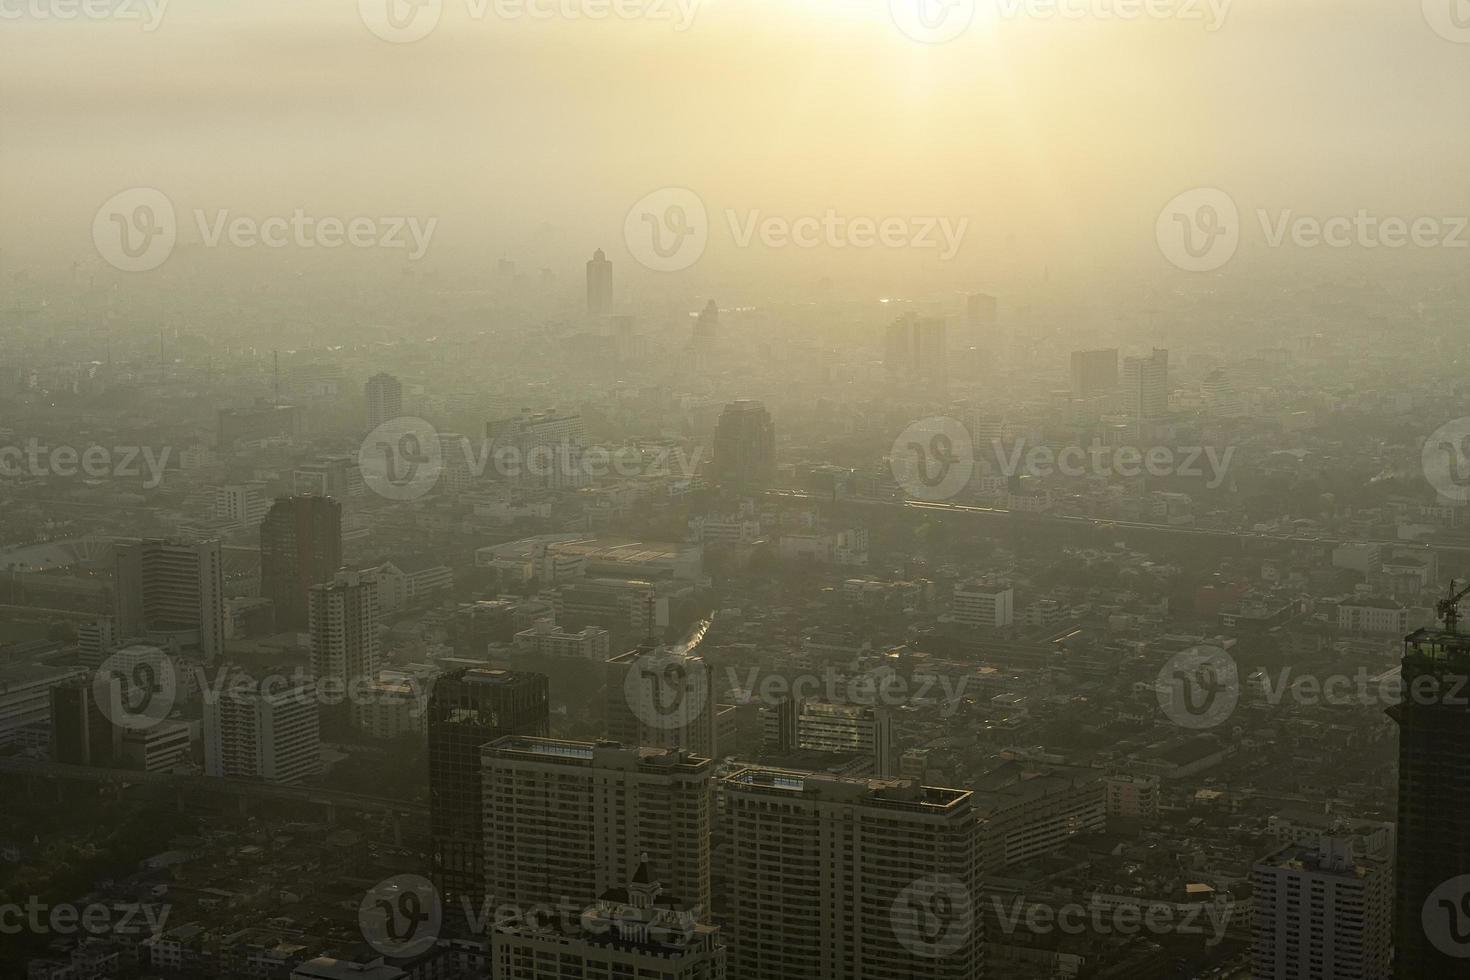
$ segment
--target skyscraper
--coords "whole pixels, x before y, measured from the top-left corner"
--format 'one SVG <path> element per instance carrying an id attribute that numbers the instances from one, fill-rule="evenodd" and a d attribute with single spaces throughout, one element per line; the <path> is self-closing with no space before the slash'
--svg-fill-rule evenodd
<path id="1" fill-rule="evenodd" d="M 117 544 L 114 548 L 114 615 L 117 635 L 125 637 L 158 637 L 196 648 L 207 661 L 224 654 L 225 622 L 224 585 L 219 541 L 184 543 L 154 538 Z"/>
<path id="2" fill-rule="evenodd" d="M 713 694 L 713 673 L 702 658 L 677 651 L 641 647 L 606 660 L 607 733 L 610 740 L 626 744 L 686 750 L 703 757 L 715 758 L 716 707 Z"/>
<path id="3" fill-rule="evenodd" d="M 326 685 L 330 694 L 348 691 L 350 685 L 376 677 L 379 664 L 378 628 L 380 612 L 378 582 L 369 574 L 353 571 L 338 573 L 330 582 L 313 585 L 309 591 L 309 620 L 308 627 L 312 673 L 319 685 Z"/>
<path id="4" fill-rule="evenodd" d="M 761 401 L 742 399 L 728 404 L 719 418 L 714 437 L 714 457 L 712 465 L 716 477 L 723 486 L 745 490 L 759 490 L 769 486 L 775 476 L 775 429 L 770 415 Z"/>
<path id="5" fill-rule="evenodd" d="M 1388 861 L 1355 854 L 1351 840 L 1323 836 L 1317 842 L 1288 844 L 1256 863 L 1252 871 L 1253 901 L 1253 980 L 1385 980 L 1389 975 L 1392 891 Z"/>
<path id="6" fill-rule="evenodd" d="M 261 562 L 261 594 L 273 603 L 277 631 L 299 631 L 307 629 L 309 591 L 312 586 L 332 580 L 342 563 L 341 504 L 329 497 L 302 495 L 277 499 L 262 522 L 260 536 Z"/>
<path id="7" fill-rule="evenodd" d="M 665 884 L 671 904 L 707 919 L 711 900 L 710 841 L 712 760 L 676 750 L 512 736 L 483 747 L 485 891 L 500 903 L 524 908 L 567 901 L 580 908 L 627 879 L 645 855 L 653 878 Z"/>
<path id="8" fill-rule="evenodd" d="M 1169 393 L 1168 370 L 1168 350 L 1155 348 L 1149 357 L 1126 357 L 1123 362 L 1121 388 L 1123 400 L 1122 409 L 1127 415 L 1140 420 L 1159 418 L 1169 414 L 1168 397 Z"/>
<path id="9" fill-rule="evenodd" d="M 1395 902 L 1394 925 L 1395 977 L 1412 978 L 1461 975 L 1470 952 L 1470 929 L 1462 916 L 1470 886 L 1470 842 L 1470 712 L 1462 688 L 1470 670 L 1470 636 L 1451 629 L 1421 628 L 1406 636 L 1401 664 L 1402 701 L 1387 711 L 1399 726 L 1398 817 L 1395 856 Z"/>
<path id="10" fill-rule="evenodd" d="M 373 376 L 366 382 L 365 391 L 367 414 L 367 426 L 370 431 L 387 422 L 402 415 L 402 386 L 400 381 L 395 377 L 386 373 L 380 373 Z"/>
<path id="11" fill-rule="evenodd" d="M 786 980 L 797 977 L 849 980 L 861 977 L 923 977 L 941 980 L 976 980 L 983 975 L 982 924 L 979 903 L 979 830 L 968 791 L 925 787 L 911 781 L 843 777 L 751 767 L 723 779 L 722 827 L 728 827 L 729 934 L 732 975 L 747 980 Z"/>
<path id="12" fill-rule="evenodd" d="M 1071 391 L 1074 397 L 1085 398 L 1111 391 L 1118 386 L 1119 374 L 1119 353 L 1117 348 L 1099 350 L 1075 351 L 1071 354 Z"/>
<path id="13" fill-rule="evenodd" d="M 428 703 L 428 753 L 433 880 L 447 909 L 458 910 L 467 898 L 477 910 L 484 899 L 484 817 L 480 746 L 509 735 L 543 737 L 549 733 L 549 695 L 546 675 L 490 669 L 466 669 L 436 678 Z"/>
<path id="14" fill-rule="evenodd" d="M 886 337 L 885 354 L 885 366 L 890 377 L 895 380 L 914 382 L 944 382 L 947 376 L 948 352 L 947 325 L 943 319 L 922 317 L 909 312 L 889 326 Z"/>
<path id="15" fill-rule="evenodd" d="M 613 267 L 602 249 L 598 249 L 586 265 L 587 306 L 589 315 L 595 317 L 606 315 L 612 311 L 613 301 Z"/>

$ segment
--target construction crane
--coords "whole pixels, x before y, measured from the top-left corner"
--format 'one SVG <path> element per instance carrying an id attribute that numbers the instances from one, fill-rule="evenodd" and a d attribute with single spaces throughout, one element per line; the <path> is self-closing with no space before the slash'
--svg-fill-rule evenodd
<path id="1" fill-rule="evenodd" d="M 1458 602 L 1470 593 L 1470 584 L 1458 591 L 1455 590 L 1455 580 L 1451 579 L 1449 586 L 1449 596 L 1438 601 L 1436 608 L 1437 615 L 1442 621 L 1446 630 L 1450 632 L 1456 632 L 1459 618 Z"/>

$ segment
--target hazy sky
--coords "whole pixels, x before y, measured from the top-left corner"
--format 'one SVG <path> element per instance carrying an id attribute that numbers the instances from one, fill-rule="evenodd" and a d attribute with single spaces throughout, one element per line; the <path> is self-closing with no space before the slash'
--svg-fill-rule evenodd
<path id="1" fill-rule="evenodd" d="M 136 20 L 38 20 L 27 10 L 69 0 L 0 0 L 0 243 L 9 255 L 92 260 L 91 217 L 108 195 L 135 185 L 163 189 L 184 215 L 180 241 L 194 237 L 192 209 L 250 214 L 421 215 L 439 218 L 434 260 L 471 263 L 513 254 L 532 266 L 578 261 L 599 245 L 628 267 L 622 221 L 633 201 L 662 186 L 695 189 L 712 215 L 708 263 L 893 261 L 878 252 L 733 250 L 725 213 L 949 216 L 970 222 L 954 266 L 969 270 L 1001 259 L 1059 265 L 1160 264 L 1152 233 L 1160 207 L 1177 192 L 1200 186 L 1226 188 L 1244 211 L 1287 208 L 1324 217 L 1362 209 L 1401 215 L 1470 213 L 1465 172 L 1470 46 L 1437 35 L 1417 0 L 1236 0 L 1216 31 L 1197 19 L 1048 18 L 1043 0 L 997 15 L 1022 0 L 985 0 L 973 26 L 946 44 L 917 43 L 896 27 L 886 0 L 703 0 L 685 31 L 674 0 L 643 0 L 657 8 L 643 20 L 474 16 L 477 0 L 446 0 L 436 29 L 412 44 L 374 37 L 353 0 L 172 0 L 155 31 Z M 1154 0 L 1172 8 L 1214 17 L 1203 1 Z M 1110 0 L 1062 0 L 1072 10 L 1108 8 Z"/>

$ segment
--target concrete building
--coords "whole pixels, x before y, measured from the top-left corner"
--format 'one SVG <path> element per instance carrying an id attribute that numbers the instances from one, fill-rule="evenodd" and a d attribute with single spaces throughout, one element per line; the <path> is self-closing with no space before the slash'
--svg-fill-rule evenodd
<path id="1" fill-rule="evenodd" d="M 220 545 L 218 541 L 188 543 L 148 539 L 115 544 L 114 549 L 114 617 L 117 634 L 124 637 L 145 637 L 158 644 L 194 648 L 208 662 L 223 655 L 225 634 L 225 600 Z"/>
<path id="2" fill-rule="evenodd" d="M 624 744 L 684 750 L 706 758 L 717 758 L 714 688 L 714 673 L 702 658 L 688 655 L 671 648 L 652 648 L 643 646 L 605 660 L 606 719 L 608 739 Z"/>
<path id="3" fill-rule="evenodd" d="M 549 928 L 537 928 L 519 916 L 498 922 L 491 936 L 492 975 L 503 980 L 586 980 L 590 978 L 638 978 L 642 980 L 723 980 L 726 976 L 725 951 L 716 928 L 699 923 L 691 913 L 679 910 L 660 900 L 662 890 L 645 859 L 634 872 L 629 885 L 608 890 L 578 918 L 580 930 L 570 932 Z"/>
<path id="4" fill-rule="evenodd" d="M 953 592 L 953 618 L 960 626 L 981 629 L 996 629 L 1011 626 L 1014 621 L 1014 593 L 1012 587 L 974 582 L 956 583 Z"/>
<path id="5" fill-rule="evenodd" d="M 789 980 L 796 977 L 848 980 L 872 977 L 923 977 L 938 980 L 978 980 L 983 974 L 982 926 L 978 873 L 979 840 L 969 792 L 923 786 L 911 781 L 855 778 L 752 768 L 739 770 L 721 781 L 722 825 L 728 837 L 728 940 L 731 950 L 731 974 L 746 980 Z M 926 912 L 941 901 L 949 914 L 938 921 Z"/>
<path id="6" fill-rule="evenodd" d="M 761 401 L 742 399 L 728 404 L 719 417 L 713 439 L 712 473 L 718 482 L 729 488 L 757 490 L 770 486 L 775 476 L 775 428 L 770 414 Z"/>
<path id="7" fill-rule="evenodd" d="M 482 747 L 486 894 L 521 908 L 567 901 L 578 907 L 587 905 L 632 874 L 644 854 L 653 879 L 668 883 L 670 897 L 679 909 L 706 919 L 711 908 L 710 832 L 712 815 L 711 760 L 684 752 L 657 748 L 510 736 Z"/>
<path id="8" fill-rule="evenodd" d="M 321 771 L 321 748 L 318 695 L 314 685 L 308 682 L 278 690 L 265 690 L 243 685 L 227 685 L 219 697 L 206 699 L 204 711 L 205 767 L 208 776 L 256 780 L 291 784 Z"/>
<path id="9" fill-rule="evenodd" d="M 312 672 L 319 684 L 340 685 L 339 690 L 346 691 L 353 682 L 376 676 L 380 662 L 378 586 L 373 577 L 357 572 L 341 572 L 330 582 L 312 586 L 309 592 L 309 619 L 308 628 Z"/>
<path id="10" fill-rule="evenodd" d="M 515 634 L 513 644 L 516 651 L 536 656 L 570 657 L 601 663 L 606 661 L 610 652 L 610 634 L 605 630 L 588 626 L 576 632 L 570 632 L 547 621 L 542 621 L 531 628 Z"/>
<path id="11" fill-rule="evenodd" d="M 1124 359 L 1122 369 L 1121 391 L 1123 412 L 1131 418 L 1137 420 L 1157 419 L 1169 413 L 1169 357 L 1167 349 L 1156 349 L 1147 357 L 1130 356 Z"/>
<path id="12" fill-rule="evenodd" d="M 1253 865 L 1251 880 L 1254 891 L 1252 975 L 1257 980 L 1387 980 L 1390 974 L 1392 895 L 1392 872 L 1388 861 L 1356 855 L 1350 841 L 1324 836 L 1311 844 L 1297 843 L 1284 846 Z"/>
<path id="13" fill-rule="evenodd" d="M 293 496 L 278 498 L 270 507 L 260 529 L 261 571 L 261 595 L 272 602 L 277 630 L 299 632 L 308 629 L 310 591 L 313 586 L 331 581 L 342 565 L 342 506 L 336 499 L 317 496 Z"/>
<path id="14" fill-rule="evenodd" d="M 403 414 L 402 397 L 402 383 L 395 377 L 386 373 L 380 373 L 369 378 L 365 385 L 366 416 L 367 428 L 370 432 L 386 422 L 398 418 Z"/>
<path id="15" fill-rule="evenodd" d="M 789 701 L 762 709 L 763 740 L 767 747 L 780 751 L 796 750 L 865 755 L 872 759 L 873 774 L 882 777 L 896 776 L 892 718 L 885 709 L 870 705 L 833 703 L 814 700 Z M 789 731 L 783 736 L 781 729 L 783 719 L 788 727 L 795 725 L 794 737 Z M 783 741 L 794 738 L 794 745 L 782 745 Z"/>

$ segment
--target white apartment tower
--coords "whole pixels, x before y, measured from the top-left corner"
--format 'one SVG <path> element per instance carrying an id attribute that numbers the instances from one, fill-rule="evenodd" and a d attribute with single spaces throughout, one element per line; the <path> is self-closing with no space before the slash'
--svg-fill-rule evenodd
<path id="1" fill-rule="evenodd" d="M 319 684 L 325 682 L 337 685 L 347 685 L 358 679 L 376 677 L 379 661 L 379 604 L 378 583 L 371 575 L 358 572 L 339 572 L 332 582 L 315 585 L 309 591 L 309 635 L 312 671 Z"/>
<path id="2" fill-rule="evenodd" d="M 712 807 L 711 760 L 686 753 L 656 748 L 514 736 L 506 736 L 482 747 L 485 893 L 498 905 L 508 903 L 523 908 L 566 901 L 582 908 L 611 888 L 627 881 L 645 854 L 651 876 L 665 884 L 669 903 L 707 921 L 711 902 L 710 837 Z"/>
<path id="3" fill-rule="evenodd" d="M 318 700 L 315 687 L 309 682 L 281 690 L 262 690 L 244 685 L 228 686 L 219 697 L 205 700 L 204 718 L 206 774 L 216 777 L 259 780 L 277 783 L 293 783 L 320 771 L 320 740 Z"/>
<path id="4" fill-rule="evenodd" d="M 721 780 L 722 821 L 728 840 L 730 894 L 727 918 L 732 974 L 746 980 L 788 980 L 797 976 L 832 980 L 923 977 L 932 980 L 976 980 L 983 976 L 982 921 L 978 885 L 979 835 L 968 791 L 927 787 L 912 781 L 856 778 L 765 769 L 743 769 Z"/>
<path id="5" fill-rule="evenodd" d="M 1392 939 L 1393 877 L 1389 861 L 1356 855 L 1351 840 L 1323 835 L 1316 840 L 1289 844 L 1255 863 L 1252 873 L 1254 892 L 1253 978 L 1264 980 L 1388 980 Z"/>

